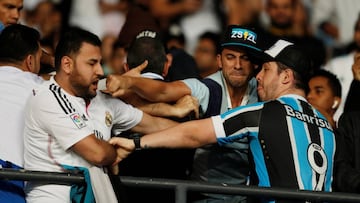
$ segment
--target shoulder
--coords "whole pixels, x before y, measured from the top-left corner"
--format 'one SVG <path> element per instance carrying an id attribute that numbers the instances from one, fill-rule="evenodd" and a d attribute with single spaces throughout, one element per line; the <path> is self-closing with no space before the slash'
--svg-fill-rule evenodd
<path id="1" fill-rule="evenodd" d="M 219 85 L 223 86 L 223 76 L 222 71 L 217 71 L 217 72 L 212 74 L 205 78 L 213 79 L 212 80 L 216 81 Z"/>
<path id="2" fill-rule="evenodd" d="M 29 100 L 30 105 L 34 110 L 39 109 L 37 110 L 44 109 L 54 109 L 57 107 L 70 108 L 70 105 L 68 105 L 70 102 L 69 98 L 65 96 L 62 92 L 60 87 L 55 84 L 50 82 L 51 81 L 46 81 L 32 90 L 32 94 Z"/>

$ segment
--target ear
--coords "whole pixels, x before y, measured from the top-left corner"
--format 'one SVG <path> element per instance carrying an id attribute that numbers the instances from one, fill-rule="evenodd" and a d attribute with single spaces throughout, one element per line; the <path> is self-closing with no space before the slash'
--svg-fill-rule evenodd
<path id="1" fill-rule="evenodd" d="M 34 65 L 33 60 L 34 55 L 33 57 L 30 53 L 29 55 L 27 55 L 24 62 L 25 62 L 26 70 L 30 72 L 33 72 L 34 74 L 34 67 L 35 69 Z"/>
<path id="2" fill-rule="evenodd" d="M 221 55 L 219 54 L 217 54 L 217 64 L 219 68 L 223 68 L 222 67 Z"/>
<path id="3" fill-rule="evenodd" d="M 68 74 L 72 72 L 74 65 L 74 63 L 73 59 L 68 56 L 63 56 L 61 60 L 61 67 L 65 73 L 69 73 Z"/>
<path id="4" fill-rule="evenodd" d="M 125 62 L 123 66 L 124 72 L 128 72 L 130 69 L 128 64 L 126 63 Z"/>
<path id="5" fill-rule="evenodd" d="M 168 73 L 168 71 L 172 64 L 173 58 L 174 57 L 170 54 L 166 54 L 167 61 L 165 62 L 162 75 L 163 77 L 167 77 L 166 76 Z"/>
<path id="6" fill-rule="evenodd" d="M 335 110 L 339 107 L 341 100 L 341 98 L 339 97 L 335 97 L 334 100 L 333 104 L 331 108 Z"/>
<path id="7" fill-rule="evenodd" d="M 289 69 L 286 69 L 284 70 L 280 73 L 280 79 L 283 84 L 286 84 L 290 82 L 292 77 L 293 79 L 294 77 L 293 71 Z"/>

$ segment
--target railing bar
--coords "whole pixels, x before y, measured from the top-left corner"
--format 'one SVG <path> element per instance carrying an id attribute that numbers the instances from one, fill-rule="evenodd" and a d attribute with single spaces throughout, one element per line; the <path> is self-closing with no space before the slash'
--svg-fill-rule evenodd
<path id="1" fill-rule="evenodd" d="M 26 170 L 10 169 L 0 168 L 0 179 L 15 180 L 33 181 L 37 181 L 47 183 L 68 184 L 78 184 L 85 183 L 84 175 L 80 174 L 68 173 L 54 172 L 32 171 Z"/>
<path id="2" fill-rule="evenodd" d="M 179 184 L 181 185 L 176 186 L 175 191 L 175 203 L 186 203 L 187 201 L 187 187 L 185 185 Z"/>
<path id="3" fill-rule="evenodd" d="M 249 196 L 258 196 L 260 195 L 266 197 L 280 198 L 297 199 L 312 201 L 318 201 L 345 202 L 360 202 L 360 195 L 352 193 L 329 192 L 329 193 L 324 192 L 320 192 L 297 190 L 291 190 L 272 188 L 264 188 L 253 186 L 233 186 L 227 185 L 213 184 L 188 181 L 178 180 L 154 179 L 138 178 L 121 176 L 120 179 L 123 184 L 127 186 L 138 186 L 142 187 L 163 188 L 174 188 L 180 185 L 184 185 L 187 189 L 187 191 L 193 191 L 210 193 L 223 194 L 239 194 Z"/>
<path id="4" fill-rule="evenodd" d="M 319 192 L 281 189 L 277 188 L 264 188 L 252 186 L 238 186 L 204 183 L 191 181 L 166 179 L 120 176 L 114 178 L 119 178 L 122 183 L 126 186 L 135 187 L 149 187 L 163 189 L 173 189 L 180 196 L 186 198 L 186 191 L 192 191 L 221 194 L 239 194 L 249 196 L 263 196 L 277 198 L 298 199 L 312 201 L 350 202 L 360 202 L 360 195 L 354 193 L 324 192 Z M 77 184 L 84 183 L 84 178 L 82 174 L 64 173 L 36 171 L 8 169 L 0 168 L 0 179 L 11 180 L 39 181 L 46 183 L 69 184 Z M 179 199 L 180 203 L 182 203 L 183 199 Z M 184 197 L 182 193 L 185 193 Z"/>

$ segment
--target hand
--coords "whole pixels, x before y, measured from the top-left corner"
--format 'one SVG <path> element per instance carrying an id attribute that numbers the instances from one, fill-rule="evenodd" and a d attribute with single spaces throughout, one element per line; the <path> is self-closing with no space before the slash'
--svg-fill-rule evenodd
<path id="1" fill-rule="evenodd" d="M 121 97 L 127 94 L 128 90 L 131 86 L 131 77 L 140 77 L 141 75 L 141 71 L 145 69 L 149 61 L 145 60 L 144 63 L 143 63 L 127 72 L 121 75 L 112 74 L 107 77 L 106 82 L 106 90 L 100 90 L 104 93 L 112 95 L 114 97 Z"/>
<path id="2" fill-rule="evenodd" d="M 134 152 L 135 147 L 134 143 L 132 139 L 130 139 L 119 137 L 114 137 L 109 140 L 109 143 L 115 147 L 117 155 L 115 162 L 112 165 L 114 166 L 127 157 L 133 150 Z"/>
<path id="3" fill-rule="evenodd" d="M 356 52 L 354 56 L 354 64 L 352 65 L 352 69 L 354 80 L 360 81 L 360 52 Z"/>
<path id="4" fill-rule="evenodd" d="M 185 95 L 185 96 L 179 99 L 174 105 L 175 111 L 176 109 L 175 115 L 180 118 L 182 118 L 192 112 L 195 112 L 195 116 L 198 120 L 199 116 L 199 104 L 198 100 L 194 97 L 189 95 Z"/>
<path id="5" fill-rule="evenodd" d="M 113 96 L 114 97 L 121 97 L 127 94 L 131 85 L 131 77 L 127 77 L 122 75 L 109 75 L 106 79 L 106 89 L 100 91 L 102 92 Z"/>

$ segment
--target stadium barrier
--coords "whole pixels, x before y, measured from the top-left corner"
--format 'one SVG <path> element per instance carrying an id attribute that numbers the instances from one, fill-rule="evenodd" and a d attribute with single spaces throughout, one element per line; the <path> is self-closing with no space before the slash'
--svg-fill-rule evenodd
<path id="1" fill-rule="evenodd" d="M 154 188 L 161 190 L 162 189 L 175 190 L 175 203 L 186 203 L 187 195 L 188 191 L 222 194 L 234 194 L 248 196 L 280 198 L 321 202 L 360 202 L 360 195 L 353 193 L 327 192 L 321 192 L 298 190 L 294 190 L 279 188 L 269 188 L 250 186 L 237 186 L 222 184 L 214 184 L 199 182 L 183 180 L 152 178 L 137 177 L 121 176 L 117 176 L 122 184 L 127 187 Z M 0 168 L 0 179 L 5 180 L 13 180 L 38 181 L 46 183 L 69 184 L 81 184 L 85 182 L 84 177 L 80 174 L 57 172 L 49 172 L 24 170 L 8 169 Z"/>

